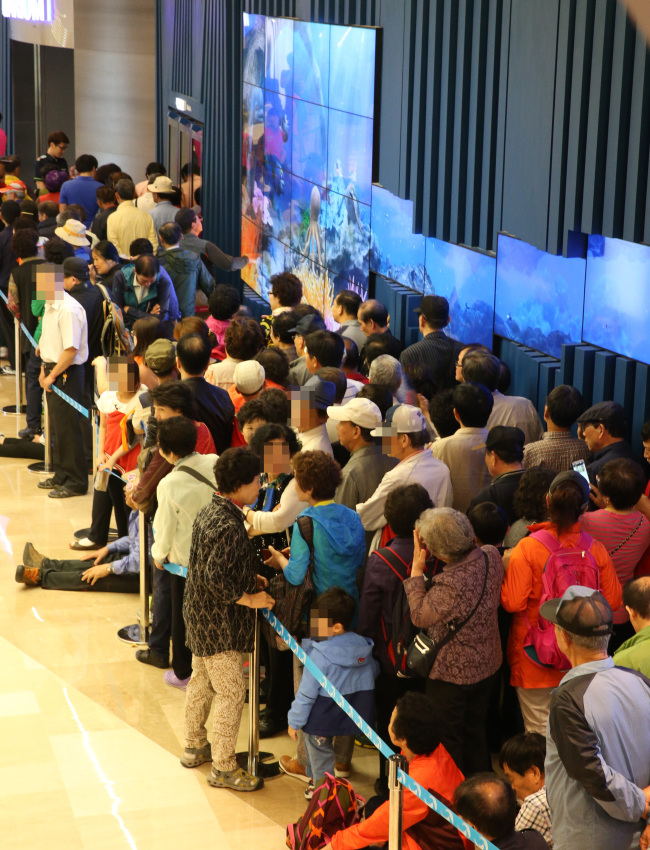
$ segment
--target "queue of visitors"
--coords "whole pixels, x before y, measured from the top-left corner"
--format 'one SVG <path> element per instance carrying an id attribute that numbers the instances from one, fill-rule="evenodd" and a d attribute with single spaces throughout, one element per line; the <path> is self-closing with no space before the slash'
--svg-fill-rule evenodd
<path id="1" fill-rule="evenodd" d="M 92 511 L 85 535 L 69 543 L 77 558 L 53 559 L 27 541 L 15 580 L 26 588 L 102 592 L 137 592 L 142 567 L 152 574 L 154 609 L 148 647 L 135 653 L 138 662 L 163 671 L 166 684 L 185 692 L 183 767 L 211 766 L 206 781 L 214 787 L 252 793 L 264 782 L 236 764 L 235 749 L 246 693 L 242 656 L 253 649 L 256 609 L 273 609 L 282 594 L 300 593 L 300 616 L 291 630 L 326 677 L 384 740 L 408 758 L 410 774 L 499 848 L 648 848 L 650 782 L 650 486 L 629 445 L 623 407 L 610 400 L 588 407 L 575 387 L 559 385 L 547 397 L 542 420 L 530 399 L 500 393 L 501 361 L 485 347 L 449 337 L 450 311 L 446 298 L 427 294 L 417 310 L 421 340 L 406 349 L 392 333 L 386 306 L 345 289 L 333 299 L 334 331 L 304 298 L 301 281 L 287 271 L 271 277 L 271 313 L 258 322 L 248 314 L 236 285 L 215 284 L 214 269 L 235 272 L 247 264 L 202 238 L 202 219 L 186 188 L 173 186 L 161 163 L 149 163 L 142 183 L 84 153 L 68 169 L 65 133 L 56 131 L 36 164 L 33 186 L 22 182 L 18 157 L 5 157 L 0 223 L 0 329 L 8 353 L 4 376 L 14 374 L 13 319 L 18 317 L 39 345 L 26 344 L 27 424 L 7 455 L 50 440 L 53 474 L 37 483 L 49 498 L 66 499 L 87 493 L 89 475 L 94 474 Z M 290 652 L 270 635 L 260 650 L 265 677 L 259 736 L 289 735 L 296 743 L 295 755 L 280 758 L 283 773 L 304 783 L 308 801 L 324 775 L 354 779 L 355 724 Z M 330 843 L 340 850 L 385 844 L 389 834 L 385 761 L 379 756 L 375 792 L 361 822 L 335 833 Z M 417 850 L 464 846 L 459 832 L 406 790 L 403 846 Z M 142 563 L 137 540 L 141 523 L 154 528 L 153 546 Z M 99 430 L 93 457 L 90 423 L 79 408 L 97 412 Z M 49 432 L 42 433 L 42 396 L 48 401 Z M 23 205 L 29 195 L 38 198 L 37 219 Z M 650 460 L 650 422 L 640 434 Z M 108 539 L 113 517 L 119 539 Z M 587 478 L 573 468 L 583 460 Z"/>

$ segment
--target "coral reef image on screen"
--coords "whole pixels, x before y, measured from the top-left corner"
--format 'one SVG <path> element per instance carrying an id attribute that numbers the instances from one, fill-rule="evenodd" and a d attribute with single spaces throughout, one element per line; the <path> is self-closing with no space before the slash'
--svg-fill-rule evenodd
<path id="1" fill-rule="evenodd" d="M 650 347 L 648 343 L 648 330 L 650 323 L 650 247 L 613 238 L 590 235 L 588 245 L 583 334 L 584 341 L 645 363 L 650 363 Z"/>
<path id="2" fill-rule="evenodd" d="M 252 260 L 241 276 L 257 292 L 268 301 L 270 276 L 277 271 L 291 271 L 302 280 L 306 299 L 324 312 L 326 321 L 331 325 L 331 302 L 339 289 L 354 289 L 366 297 L 370 267 L 371 211 L 376 34 L 371 28 L 343 27 L 243 14 L 242 252 Z"/>
<path id="3" fill-rule="evenodd" d="M 450 307 L 450 323 L 444 331 L 453 338 L 465 342 L 480 343 L 491 349 L 493 340 L 496 257 L 433 238 L 426 238 L 425 293 L 447 297 Z"/>
<path id="4" fill-rule="evenodd" d="M 555 357 L 560 358 L 562 344 L 581 342 L 584 301 L 586 260 L 579 258 L 567 258 L 546 253 L 520 240 L 503 234 L 499 234 L 496 266 L 495 333 Z"/>

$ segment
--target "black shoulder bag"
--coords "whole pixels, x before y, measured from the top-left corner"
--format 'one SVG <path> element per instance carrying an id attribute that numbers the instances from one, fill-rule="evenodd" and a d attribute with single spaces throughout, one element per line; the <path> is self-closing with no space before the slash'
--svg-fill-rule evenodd
<path id="1" fill-rule="evenodd" d="M 475 614 L 483 598 L 486 586 L 489 569 L 489 563 L 488 556 L 483 552 L 485 563 L 485 574 L 482 589 L 477 602 L 467 617 L 458 624 L 452 620 L 446 624 L 447 632 L 438 640 L 431 639 L 423 628 L 416 636 L 407 650 L 406 659 L 406 666 L 413 677 L 428 679 L 438 654 L 469 621 Z"/>
<path id="2" fill-rule="evenodd" d="M 299 640 L 306 635 L 305 614 L 309 610 L 316 595 L 313 579 L 314 558 L 313 535 L 313 519 L 308 516 L 300 516 L 296 521 L 301 535 L 309 547 L 309 563 L 305 577 L 302 583 L 296 586 L 287 581 L 282 572 L 270 579 L 268 590 L 269 595 L 275 599 L 274 614 L 291 635 Z M 263 633 L 270 645 L 282 650 L 288 649 L 286 643 L 282 641 L 267 621 L 263 619 L 262 624 Z"/>

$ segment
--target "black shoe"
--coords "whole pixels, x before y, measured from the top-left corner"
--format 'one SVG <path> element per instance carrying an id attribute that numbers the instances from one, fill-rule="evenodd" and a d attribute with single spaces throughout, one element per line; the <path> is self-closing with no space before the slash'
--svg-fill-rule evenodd
<path id="1" fill-rule="evenodd" d="M 36 436 L 40 436 L 43 432 L 39 429 L 34 429 L 28 426 L 18 432 L 18 436 L 22 439 L 27 439 L 31 440 Z"/>
<path id="2" fill-rule="evenodd" d="M 51 477 L 38 482 L 37 486 L 41 489 L 52 490 L 57 486 L 55 482 L 54 477 Z"/>
<path id="3" fill-rule="evenodd" d="M 66 488 L 61 486 L 55 486 L 48 495 L 51 499 L 62 499 L 86 495 L 86 493 L 77 493 Z"/>
<path id="4" fill-rule="evenodd" d="M 259 738 L 267 738 L 274 737 L 287 729 L 287 722 L 280 721 L 273 717 L 261 717 L 259 723 Z"/>
<path id="5" fill-rule="evenodd" d="M 142 650 L 138 650 L 135 655 L 136 659 L 142 663 L 151 665 L 160 669 L 167 669 L 170 667 L 169 662 L 153 651 L 149 649 Z"/>

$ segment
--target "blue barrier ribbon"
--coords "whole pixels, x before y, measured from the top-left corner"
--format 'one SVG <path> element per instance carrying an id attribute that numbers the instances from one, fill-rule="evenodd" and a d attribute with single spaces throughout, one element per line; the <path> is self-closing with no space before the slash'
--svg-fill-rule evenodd
<path id="1" fill-rule="evenodd" d="M 261 609 L 261 613 L 278 634 L 314 677 L 319 684 L 336 703 L 353 721 L 375 746 L 388 760 L 395 752 L 385 743 L 329 681 L 269 609 Z M 402 770 L 398 768 L 398 780 L 430 808 L 459 830 L 462 835 L 470 840 L 481 850 L 498 850 L 495 846 Z"/>
<path id="2" fill-rule="evenodd" d="M 80 413 L 86 418 L 90 418 L 90 413 L 85 407 L 54 385 L 51 386 L 52 391 Z M 19 322 L 21 329 L 35 350 L 38 346 L 38 345 L 34 338 L 23 323 Z M 8 298 L 0 289 L 0 295 L 6 304 L 8 304 Z"/>

